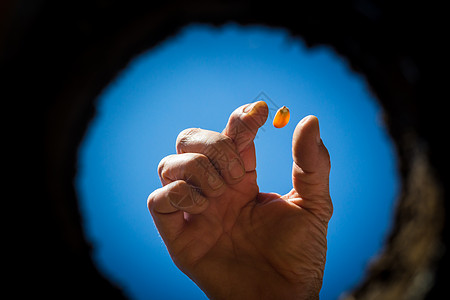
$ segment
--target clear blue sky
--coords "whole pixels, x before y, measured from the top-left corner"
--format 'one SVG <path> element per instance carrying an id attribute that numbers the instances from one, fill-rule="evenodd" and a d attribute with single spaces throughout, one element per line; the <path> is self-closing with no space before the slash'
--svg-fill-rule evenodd
<path id="1" fill-rule="evenodd" d="M 182 273 L 172 263 L 154 225 L 146 206 L 147 196 L 161 185 L 156 171 L 158 163 L 164 156 L 175 153 L 175 139 L 181 130 L 192 126 L 221 132 L 234 108 L 257 99 L 267 100 L 270 110 L 269 118 L 256 137 L 258 183 L 262 192 L 287 193 L 291 188 L 291 139 L 296 124 L 306 115 L 313 114 L 319 118 L 322 138 L 330 153 L 332 165 L 330 187 L 334 208 L 334 214 L 329 224 L 327 261 L 321 299 L 336 299 L 344 291 L 352 288 L 359 280 L 372 256 L 380 250 L 390 229 L 395 197 L 399 190 L 394 149 L 382 123 L 382 112 L 369 90 L 364 78 L 350 70 L 347 62 L 327 47 L 306 48 L 302 40 L 293 38 L 284 30 L 261 27 L 242 27 L 231 24 L 220 28 L 196 25 L 185 28 L 180 34 L 138 57 L 104 91 L 98 100 L 97 113 L 79 152 L 79 166 L 76 184 L 88 239 L 94 246 L 94 259 L 101 272 L 122 288 L 131 299 L 206 299 L 203 293 Z M 284 105 L 289 106 L 291 113 L 290 123 L 282 129 L 276 129 L 270 123 L 276 109 Z"/>

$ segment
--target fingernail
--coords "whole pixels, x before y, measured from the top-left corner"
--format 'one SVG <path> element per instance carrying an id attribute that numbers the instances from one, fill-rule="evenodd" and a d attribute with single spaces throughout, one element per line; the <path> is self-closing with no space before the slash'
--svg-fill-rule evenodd
<path id="1" fill-rule="evenodd" d="M 214 190 L 216 190 L 223 186 L 223 181 L 219 179 L 217 175 L 209 173 L 208 176 L 208 183 L 210 187 Z"/>
<path id="2" fill-rule="evenodd" d="M 244 113 L 248 113 L 253 110 L 253 109 L 259 101 L 249 104 L 245 107 L 243 111 Z"/>
<path id="3" fill-rule="evenodd" d="M 237 179 L 242 177 L 245 173 L 245 171 L 242 165 L 238 159 L 236 158 L 229 163 L 228 168 L 230 174 L 233 179 Z"/>

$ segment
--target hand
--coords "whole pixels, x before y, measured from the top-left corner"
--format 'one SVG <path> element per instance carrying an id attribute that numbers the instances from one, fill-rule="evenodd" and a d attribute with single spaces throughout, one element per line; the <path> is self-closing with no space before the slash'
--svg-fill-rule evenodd
<path id="1" fill-rule="evenodd" d="M 256 166 L 255 147 L 253 141 L 259 127 L 265 123 L 268 113 L 266 102 L 260 101 L 252 104 L 241 106 L 232 113 L 226 127 L 222 133 L 199 129 L 186 129 L 177 137 L 177 154 L 166 157 L 159 164 L 158 171 L 163 187 L 154 191 L 148 198 L 148 208 L 175 264 L 188 276 L 212 299 L 317 299 L 321 288 L 326 256 L 327 242 L 326 238 L 328 222 L 333 210 L 329 190 L 329 180 L 330 162 L 328 152 L 320 138 L 318 120 L 313 116 L 305 117 L 296 127 L 293 137 L 293 168 L 292 173 L 293 189 L 287 194 L 282 196 L 274 193 L 260 193 L 256 180 Z"/>

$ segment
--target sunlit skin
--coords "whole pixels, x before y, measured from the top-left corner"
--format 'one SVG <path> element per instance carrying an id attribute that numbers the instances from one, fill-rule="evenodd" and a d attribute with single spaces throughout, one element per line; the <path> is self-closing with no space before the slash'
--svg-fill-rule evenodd
<path id="1" fill-rule="evenodd" d="M 317 299 L 321 288 L 327 249 L 327 226 L 333 210 L 329 190 L 330 161 L 328 152 L 320 139 L 318 119 L 313 116 L 305 117 L 297 126 L 293 135 L 293 154 L 292 189 L 288 194 L 260 193 L 256 178 L 256 163 L 254 139 L 259 127 L 265 123 L 268 115 L 268 108 L 266 102 L 260 101 L 252 104 L 241 106 L 232 113 L 226 126 L 222 133 L 199 129 L 186 129 L 177 138 L 177 154 L 165 157 L 159 164 L 158 171 L 163 187 L 154 191 L 148 198 L 148 208 L 175 264 L 201 288 L 210 299 Z"/>
<path id="2" fill-rule="evenodd" d="M 281 128 L 287 125 L 289 121 L 290 117 L 290 113 L 288 108 L 285 106 L 283 106 L 277 111 L 275 116 L 273 120 L 273 126 L 277 128 Z"/>

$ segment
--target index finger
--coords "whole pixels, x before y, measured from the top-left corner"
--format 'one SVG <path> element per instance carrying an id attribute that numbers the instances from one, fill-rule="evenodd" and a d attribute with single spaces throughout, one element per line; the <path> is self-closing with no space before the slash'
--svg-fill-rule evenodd
<path id="1" fill-rule="evenodd" d="M 263 101 L 258 101 L 253 103 L 247 104 L 240 107 L 233 111 L 229 118 L 228 122 L 222 133 L 232 139 L 236 146 L 237 151 L 245 164 L 245 170 L 248 172 L 256 169 L 256 159 L 254 142 L 253 142 L 259 128 L 266 122 L 268 115 L 268 105 Z"/>
<path id="2" fill-rule="evenodd" d="M 248 147 L 251 142 L 253 142 L 258 130 L 265 122 L 268 116 L 268 105 L 263 101 L 258 101 L 253 103 L 247 104 L 240 107 L 233 111 L 229 118 L 228 122 L 222 133 L 230 137 L 235 143 L 238 153 L 240 153 Z"/>

